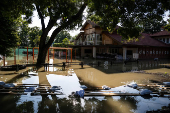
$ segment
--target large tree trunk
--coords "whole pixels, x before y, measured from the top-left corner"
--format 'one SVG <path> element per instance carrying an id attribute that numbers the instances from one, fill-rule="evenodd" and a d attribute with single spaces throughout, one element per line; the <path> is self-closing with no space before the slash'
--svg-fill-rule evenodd
<path id="1" fill-rule="evenodd" d="M 38 69 L 39 68 L 44 65 L 41 64 L 44 64 L 46 59 L 47 51 L 49 47 L 49 46 L 45 44 L 45 41 L 46 38 L 44 37 L 47 37 L 42 35 L 41 37 L 41 41 L 44 42 L 44 43 L 40 43 L 39 46 L 39 52 L 37 61 L 36 65 Z"/>
<path id="2" fill-rule="evenodd" d="M 39 16 L 41 20 L 42 28 L 42 34 L 40 40 L 39 48 L 39 52 L 37 61 L 36 65 L 39 70 L 39 66 L 40 68 L 44 62 L 45 64 L 45 61 L 47 53 L 48 48 L 50 47 L 54 40 L 56 35 L 62 30 L 66 28 L 67 26 L 71 25 L 74 21 L 78 20 L 80 16 L 81 16 L 83 12 L 86 7 L 87 4 L 84 4 L 77 13 L 77 14 L 74 15 L 69 18 L 69 20 L 61 24 L 61 26 L 60 26 L 54 30 L 50 38 L 47 43 L 45 43 L 48 33 L 55 24 L 57 20 L 54 20 L 54 18 L 51 19 L 51 16 L 50 19 L 46 28 L 45 29 L 44 17 L 40 9 L 40 6 L 36 5 L 36 8 Z"/>
<path id="3" fill-rule="evenodd" d="M 38 49 L 41 50 L 39 52 L 37 61 L 36 65 L 37 67 L 41 67 L 43 63 L 44 65 L 45 62 L 48 48 L 47 47 L 43 47 Z"/>

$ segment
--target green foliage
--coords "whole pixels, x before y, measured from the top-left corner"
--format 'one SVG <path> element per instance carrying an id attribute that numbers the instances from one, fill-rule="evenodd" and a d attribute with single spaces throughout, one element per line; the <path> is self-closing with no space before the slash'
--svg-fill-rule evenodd
<path id="1" fill-rule="evenodd" d="M 29 29 L 28 25 L 27 21 L 26 21 L 21 18 L 20 20 L 20 24 L 19 28 L 18 35 L 20 39 L 20 46 L 29 46 L 29 37 L 30 27 Z"/>
<path id="2" fill-rule="evenodd" d="M 170 31 L 170 19 L 168 19 L 168 24 L 164 26 L 164 29 L 168 31 Z M 169 16 L 170 18 L 170 15 Z"/>
<path id="3" fill-rule="evenodd" d="M 74 45 L 74 43 L 69 41 L 69 39 L 68 38 L 64 38 L 62 41 L 62 43 L 54 43 L 53 46 L 56 47 L 68 47 L 68 45 Z"/>
<path id="4" fill-rule="evenodd" d="M 100 18 L 98 23 L 102 28 L 111 32 L 113 32 L 114 31 L 117 24 L 120 23 L 122 28 L 121 27 L 118 31 L 119 34 L 123 36 L 124 39 L 128 39 L 129 37 L 133 38 L 134 37 L 138 37 L 140 32 L 145 30 L 145 32 L 155 32 L 161 29 L 157 27 L 159 27 L 163 25 L 162 23 L 163 17 L 165 11 L 170 9 L 170 7 L 167 7 L 170 5 L 169 1 L 151 0 L 106 0 L 102 1 L 92 0 L 91 4 L 89 4 L 89 18 L 91 15 L 95 15 L 95 16 Z"/>
<path id="5" fill-rule="evenodd" d="M 0 54 L 6 56 L 4 55 L 9 56 L 11 56 L 13 52 L 13 50 L 19 43 L 18 44 L 19 39 L 17 35 L 17 31 L 16 27 L 17 27 L 16 21 L 17 21 L 15 17 L 16 15 L 13 16 L 9 15 L 8 16 L 8 11 L 12 11 L 12 8 L 11 10 L 10 6 L 11 5 L 7 6 L 6 1 L 2 0 L 1 2 L 0 0 Z M 5 7 L 8 10 L 4 10 Z"/>
<path id="6" fill-rule="evenodd" d="M 39 27 L 35 26 L 35 27 L 30 28 L 29 37 L 30 42 L 29 43 L 31 47 L 35 47 L 39 45 L 40 41 L 40 39 L 42 32 Z"/>
<path id="7" fill-rule="evenodd" d="M 70 34 L 66 31 L 62 31 L 58 33 L 55 38 L 55 43 L 62 43 L 62 40 L 66 38 L 68 39 L 72 39 L 71 38 Z"/>
<path id="8" fill-rule="evenodd" d="M 28 40 L 28 34 L 29 30 L 27 24 L 22 24 L 22 32 L 19 34 L 21 38 L 21 45 L 26 45 L 25 41 L 31 40 L 31 45 L 40 42 L 39 45 L 40 50 L 38 58 L 37 63 L 38 64 L 45 62 L 45 56 L 49 47 L 50 47 L 54 40 L 57 34 L 61 31 L 66 30 L 70 30 L 75 29 L 81 26 L 84 19 L 83 16 L 83 12 L 88 4 L 88 10 L 89 16 L 92 20 L 97 21 L 100 26 L 104 29 L 112 32 L 118 23 L 120 22 L 122 27 L 118 31 L 118 33 L 127 39 L 128 38 L 135 37 L 139 36 L 139 32 L 143 31 L 144 27 L 141 26 L 151 26 L 145 22 L 151 22 L 148 20 L 153 20 L 153 23 L 157 22 L 161 24 L 163 15 L 165 10 L 170 10 L 169 4 L 169 0 L 128 0 L 28 0 L 24 1 L 20 0 L 0 0 L 0 20 L 3 27 L 0 33 L 1 37 L 5 37 L 1 42 L 5 40 L 4 44 L 8 43 L 11 44 L 9 41 L 14 40 L 6 37 L 12 37 L 16 36 L 15 29 L 13 29 L 14 20 L 21 16 L 21 13 L 25 15 L 24 19 L 30 24 L 32 16 L 34 9 L 38 12 L 42 27 L 42 33 L 41 38 L 38 32 L 33 32 Z M 54 26 L 56 27 L 51 36 L 52 37 L 47 36 L 49 32 Z M 47 25 L 45 25 L 44 20 L 47 17 L 49 17 L 49 21 Z M 62 38 L 60 41 L 58 37 L 56 42 L 61 42 Z M 15 40 L 12 42 L 14 43 L 17 41 Z M 155 24 L 152 24 L 152 26 L 155 26 Z M 15 47 L 11 45 L 10 47 Z M 16 37 L 13 39 L 17 39 Z M 96 16 L 90 16 L 95 15 Z M 63 37 L 66 38 L 68 37 Z"/>

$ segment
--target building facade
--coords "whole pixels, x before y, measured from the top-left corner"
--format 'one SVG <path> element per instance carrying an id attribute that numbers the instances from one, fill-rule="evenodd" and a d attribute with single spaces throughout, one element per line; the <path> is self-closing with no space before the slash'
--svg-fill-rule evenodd
<path id="1" fill-rule="evenodd" d="M 79 57 L 91 57 L 95 58 L 102 57 L 115 57 L 115 55 L 120 55 L 125 60 L 129 58 L 136 58 L 136 54 L 138 59 L 143 59 L 162 58 L 169 58 L 170 56 L 170 44 L 169 46 L 170 40 L 170 34 L 168 34 L 168 32 L 159 33 L 151 35 L 145 33 L 141 33 L 141 35 L 138 40 L 139 41 L 132 40 L 134 41 L 126 42 L 122 41 L 122 37 L 115 32 L 111 33 L 102 30 L 99 25 L 91 21 L 87 20 L 81 29 L 80 32 L 75 41 L 75 45 L 71 47 L 77 48 Z"/>

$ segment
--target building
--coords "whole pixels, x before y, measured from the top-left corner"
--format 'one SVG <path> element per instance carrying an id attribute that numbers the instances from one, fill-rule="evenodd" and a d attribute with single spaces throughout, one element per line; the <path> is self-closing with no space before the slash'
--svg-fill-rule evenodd
<path id="1" fill-rule="evenodd" d="M 78 55 L 82 57 L 90 57 L 97 58 L 100 56 L 107 57 L 115 57 L 115 55 L 120 55 L 125 60 L 129 58 L 135 58 L 144 59 L 163 58 L 169 58 L 170 56 L 170 44 L 169 46 L 170 40 L 170 36 L 169 32 L 165 31 L 151 35 L 145 33 L 141 33 L 141 36 L 140 36 L 138 41 L 122 42 L 122 37 L 115 32 L 114 31 L 111 35 L 110 33 L 106 31 L 102 31 L 102 30 L 99 25 L 91 21 L 87 20 L 80 30 L 81 31 L 77 37 L 75 41 L 75 45 L 72 47 L 77 48 L 78 52 Z"/>

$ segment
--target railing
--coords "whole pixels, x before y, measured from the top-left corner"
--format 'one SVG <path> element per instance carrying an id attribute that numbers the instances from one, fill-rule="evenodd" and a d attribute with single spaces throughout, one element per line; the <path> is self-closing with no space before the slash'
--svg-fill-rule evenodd
<path id="1" fill-rule="evenodd" d="M 90 41 L 85 41 L 81 43 L 78 42 L 74 45 L 102 45 L 102 41 L 96 41 L 98 42 Z"/>

